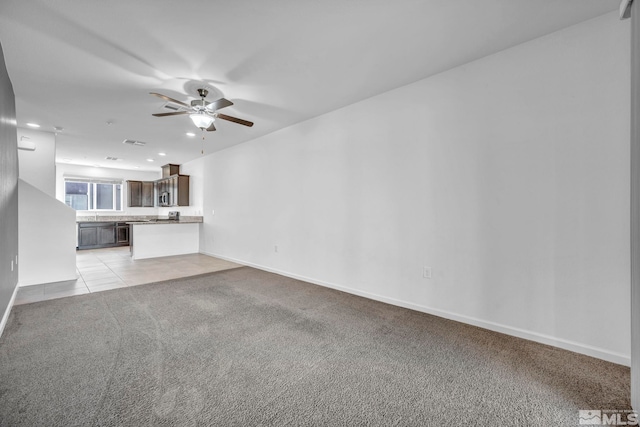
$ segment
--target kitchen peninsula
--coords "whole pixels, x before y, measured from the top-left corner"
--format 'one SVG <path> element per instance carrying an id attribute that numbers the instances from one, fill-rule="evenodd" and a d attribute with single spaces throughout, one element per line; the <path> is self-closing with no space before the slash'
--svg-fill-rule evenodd
<path id="1" fill-rule="evenodd" d="M 102 247 L 129 245 L 131 249 L 131 255 L 133 260 L 166 256 L 199 253 L 199 224 L 203 222 L 202 216 L 180 216 L 175 212 L 170 212 L 169 217 L 155 216 L 125 216 L 121 215 L 103 216 L 85 216 L 77 218 L 78 228 L 78 249 L 90 249 Z M 95 230 L 97 240 L 93 243 L 91 230 Z M 114 226 L 105 228 L 105 224 Z M 101 245 L 102 240 L 107 244 Z M 126 233 L 124 227 L 126 224 Z"/>
<path id="2" fill-rule="evenodd" d="M 131 237 L 130 242 L 132 260 L 197 253 L 199 252 L 199 235 L 200 223 L 202 223 L 202 217 L 187 217 L 173 220 L 168 219 L 155 220 L 138 222 L 140 221 L 129 222 L 131 229 Z"/>

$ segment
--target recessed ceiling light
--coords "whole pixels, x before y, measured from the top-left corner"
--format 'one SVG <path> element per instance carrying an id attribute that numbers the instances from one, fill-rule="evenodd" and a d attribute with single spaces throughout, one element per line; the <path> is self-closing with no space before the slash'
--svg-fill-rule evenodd
<path id="1" fill-rule="evenodd" d="M 27 123 L 27 126 L 34 128 L 39 128 L 40 126 L 39 124 L 33 123 Z"/>
<path id="2" fill-rule="evenodd" d="M 154 159 L 149 158 L 145 160 L 149 161 L 147 162 L 154 162 Z"/>
<path id="3" fill-rule="evenodd" d="M 186 135 L 192 137 L 196 136 L 195 133 L 189 132 L 187 132 Z"/>
<path id="4" fill-rule="evenodd" d="M 141 167 L 138 166 L 134 166 L 134 169 L 138 169 Z"/>
<path id="5" fill-rule="evenodd" d="M 159 152 L 158 155 L 162 156 L 166 156 L 166 153 L 162 152 Z"/>

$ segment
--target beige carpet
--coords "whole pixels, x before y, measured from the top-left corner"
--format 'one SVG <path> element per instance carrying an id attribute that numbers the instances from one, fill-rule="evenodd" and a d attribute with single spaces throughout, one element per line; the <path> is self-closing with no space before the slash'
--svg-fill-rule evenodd
<path id="1" fill-rule="evenodd" d="M 70 426 L 74 425 L 181 426 L 333 425 L 418 426 L 463 425 L 486 426 L 555 426 L 578 425 L 578 409 L 629 409 L 629 368 L 332 290 L 245 267 L 201 276 L 17 306 L 13 310 L 0 343 L 0 426 Z"/>

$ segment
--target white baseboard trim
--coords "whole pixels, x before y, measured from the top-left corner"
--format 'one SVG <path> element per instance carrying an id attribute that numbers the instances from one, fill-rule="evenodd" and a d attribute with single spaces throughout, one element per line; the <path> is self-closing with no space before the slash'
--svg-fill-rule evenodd
<path id="1" fill-rule="evenodd" d="M 352 294 L 397 306 L 433 315 L 516 337 L 521 338 L 571 351 L 625 366 L 631 366 L 630 356 L 568 340 L 555 337 L 497 323 L 416 304 L 363 291 L 291 273 L 218 254 L 201 251 L 201 253 L 218 258 L 288 277 Z"/>
<path id="2" fill-rule="evenodd" d="M 46 284 L 51 283 L 55 283 L 67 281 L 77 280 L 80 276 L 76 274 L 72 276 L 68 276 L 56 277 L 51 278 L 44 282 L 43 279 L 30 280 L 26 281 L 21 281 L 18 283 L 18 287 L 25 287 Z"/>
<path id="3" fill-rule="evenodd" d="M 9 317 L 10 313 L 15 301 L 19 287 L 16 284 L 14 291 L 0 323 L 0 336 L 2 336 L 5 327 Z"/>

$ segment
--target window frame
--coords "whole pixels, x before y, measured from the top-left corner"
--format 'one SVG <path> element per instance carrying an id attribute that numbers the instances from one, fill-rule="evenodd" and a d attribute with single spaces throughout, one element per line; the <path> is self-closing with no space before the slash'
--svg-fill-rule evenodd
<path id="1" fill-rule="evenodd" d="M 64 177 L 64 202 L 65 204 L 78 212 L 124 212 L 124 199 L 125 195 L 124 184 L 124 179 L 110 178 L 102 178 L 104 179 L 81 177 Z M 67 183 L 69 182 L 87 184 L 92 187 L 88 190 L 87 195 L 91 195 L 91 198 L 87 200 L 87 205 L 88 209 L 76 209 L 71 205 L 67 203 Z M 97 208 L 98 196 L 97 184 L 105 184 L 112 185 L 113 189 L 112 204 L 112 208 L 106 209 Z M 119 198 L 116 186 L 120 185 Z M 116 209 L 119 204 L 120 209 Z"/>

